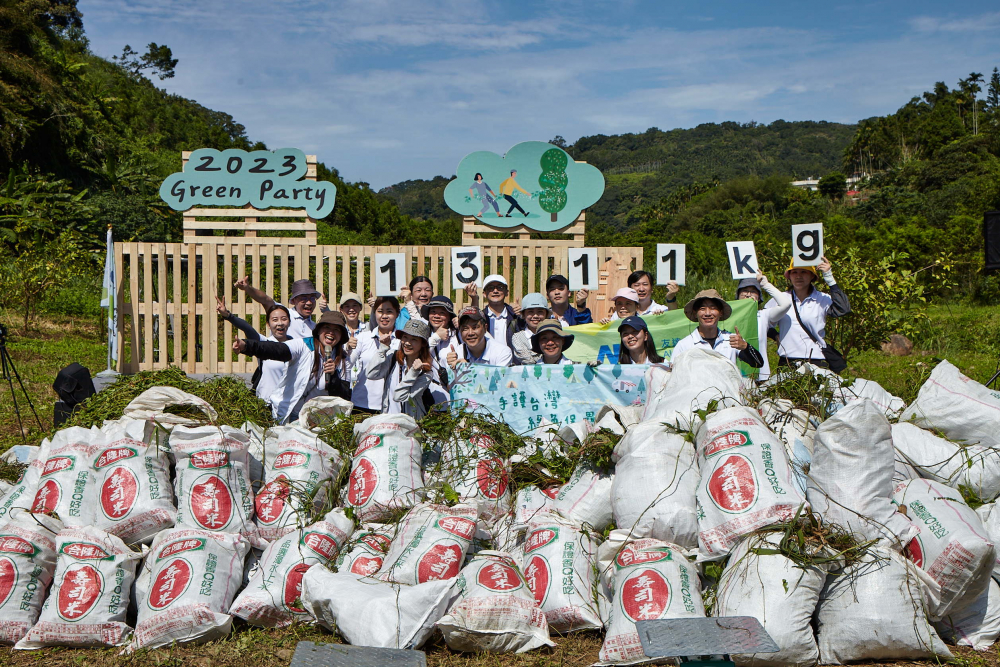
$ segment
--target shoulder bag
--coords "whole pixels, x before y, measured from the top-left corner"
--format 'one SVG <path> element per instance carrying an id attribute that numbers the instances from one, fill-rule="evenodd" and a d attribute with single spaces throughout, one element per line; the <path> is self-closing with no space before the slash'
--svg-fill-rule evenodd
<path id="1" fill-rule="evenodd" d="M 834 347 L 824 341 L 820 342 L 816 335 L 807 327 L 805 326 L 800 317 L 796 303 L 796 298 L 793 292 L 792 297 L 792 303 L 796 319 L 801 327 L 813 342 L 820 346 L 825 360 L 830 370 L 838 374 L 842 373 L 847 367 L 847 363 L 845 357 Z"/>

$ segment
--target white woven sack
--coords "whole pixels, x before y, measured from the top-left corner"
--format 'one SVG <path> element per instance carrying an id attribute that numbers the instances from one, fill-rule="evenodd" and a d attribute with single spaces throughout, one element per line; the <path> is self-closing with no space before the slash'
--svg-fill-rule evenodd
<path id="1" fill-rule="evenodd" d="M 522 571 L 537 603 L 545 615 L 550 628 L 559 632 L 568 632 L 576 630 L 601 630 L 603 626 L 596 585 L 595 563 L 599 539 L 555 513 L 549 512 L 535 518 L 529 525 L 521 559 Z"/>
<path id="2" fill-rule="evenodd" d="M 452 599 L 456 579 L 437 580 L 413 586 L 383 582 L 350 573 L 334 573 L 320 565 L 313 565 L 302 580 L 302 605 L 319 624 L 339 634 L 352 645 L 361 646 L 406 649 L 418 649 L 433 633 L 436 621 L 444 614 Z"/>
<path id="3" fill-rule="evenodd" d="M 411 507 L 418 502 L 418 496 L 424 485 L 421 469 L 422 448 L 414 437 L 417 427 L 413 418 L 403 414 L 373 416 L 354 426 L 354 436 L 357 446 L 352 459 L 352 465 L 347 491 L 346 504 L 355 508 L 355 515 L 359 521 L 377 521 L 385 515 L 399 508 Z"/>
<path id="4" fill-rule="evenodd" d="M 595 424 L 597 428 L 604 428 L 618 435 L 624 435 L 629 428 L 641 422 L 645 406 L 626 406 L 610 404 L 605 404 L 598 411 L 595 418 Z M 649 386 L 651 371 L 656 367 L 651 365 L 645 374 L 647 387 Z M 669 371 L 664 371 L 664 374 L 669 375 Z"/>
<path id="5" fill-rule="evenodd" d="M 935 367 L 927 381 L 920 388 L 917 398 L 900 416 L 900 421 L 911 421 L 920 427 L 939 431 L 951 440 L 968 445 L 977 444 L 1000 448 L 1000 391 L 992 390 L 962 374 L 955 366 L 944 360 Z"/>
<path id="6" fill-rule="evenodd" d="M 818 566 L 800 567 L 781 554 L 755 554 L 754 549 L 774 550 L 780 544 L 782 533 L 772 532 L 752 535 L 741 542 L 734 550 L 719 582 L 714 616 L 750 616 L 757 619 L 780 649 L 777 653 L 739 654 L 733 656 L 735 663 L 742 665 L 786 667 L 810 667 L 818 662 L 819 653 L 813 633 L 811 622 L 827 577 L 827 568 Z"/>
<path id="7" fill-rule="evenodd" d="M 568 481 L 560 487 L 552 504 L 553 509 L 579 525 L 587 526 L 601 533 L 612 521 L 611 490 L 613 483 L 613 475 L 600 474 L 584 465 L 578 465 Z"/>
<path id="8" fill-rule="evenodd" d="M 132 629 L 126 622 L 129 594 L 141 554 L 130 550 L 118 537 L 92 527 L 63 529 L 56 537 L 57 561 L 53 585 L 40 613 L 39 619 L 16 645 L 14 649 L 34 649 L 50 646 L 118 646 L 126 641 Z"/>
<path id="9" fill-rule="evenodd" d="M 889 419 L 896 419 L 906 407 L 906 403 L 902 399 L 891 394 L 875 381 L 858 378 L 853 380 L 845 386 L 843 381 L 837 376 L 837 385 L 834 391 L 834 400 L 843 405 L 860 398 L 869 398 L 883 413 Z"/>
<path id="10" fill-rule="evenodd" d="M 641 539 L 623 543 L 607 542 L 600 547 L 599 561 L 607 562 L 610 558 L 610 583 L 614 591 L 606 636 L 599 655 L 600 664 L 634 664 L 653 661 L 645 656 L 635 625 L 636 621 L 666 618 L 705 617 L 697 568 L 687 558 L 686 551 L 675 545 L 652 539 Z"/>
<path id="11" fill-rule="evenodd" d="M 507 512 L 511 505 L 511 493 L 509 487 L 508 462 L 495 455 L 495 443 L 488 435 L 477 433 L 467 438 L 456 437 L 443 444 L 439 467 L 439 477 L 456 492 L 461 503 L 475 505 L 483 518 L 489 520 Z"/>
<path id="12" fill-rule="evenodd" d="M 981 521 L 989 539 L 994 545 L 995 550 L 998 552 L 994 562 L 992 576 L 996 579 L 1000 580 L 1000 545 L 1000 516 L 1000 512 L 995 511 L 995 503 L 988 503 L 981 506 L 975 510 L 977 515 Z"/>
<path id="13" fill-rule="evenodd" d="M 205 400 L 174 387 L 162 386 L 150 388 L 132 400 L 123 411 L 124 416 L 140 420 L 151 420 L 164 427 L 169 429 L 176 425 L 197 425 L 197 421 L 190 418 L 165 412 L 166 408 L 172 406 L 190 406 L 202 411 L 213 422 L 217 421 L 218 415 L 215 409 Z"/>
<path id="14" fill-rule="evenodd" d="M 899 422 L 891 426 L 893 443 L 898 453 L 910 463 L 922 477 L 943 483 L 953 488 L 968 486 L 983 500 L 993 500 L 1000 492 L 1000 451 L 990 446 L 972 445 L 965 446 L 952 442 L 909 422 Z"/>
<path id="15" fill-rule="evenodd" d="M 471 505 L 458 505 L 451 507 L 426 503 L 413 507 L 398 525 L 387 554 L 377 576 L 380 580 L 412 585 L 440 579 L 449 579 L 458 576 L 477 527 L 477 508 Z"/>
<path id="16" fill-rule="evenodd" d="M 299 412 L 299 418 L 294 424 L 309 430 L 321 427 L 325 424 L 334 422 L 340 416 L 350 415 L 354 405 L 349 401 L 335 396 L 319 396 L 306 401 Z"/>
<path id="17" fill-rule="evenodd" d="M 8 519 L 0 523 L 0 644 L 13 644 L 21 639 L 38 619 L 46 593 L 53 579 L 57 559 L 55 536 L 62 528 L 62 523 L 57 519 L 44 515 L 33 515 L 24 510 L 15 510 Z"/>
<path id="18" fill-rule="evenodd" d="M 138 615 L 135 634 L 130 649 L 151 648 L 189 642 L 203 643 L 228 636 L 233 619 L 228 612 L 235 596 L 243 581 L 244 563 L 250 546 L 241 534 L 176 528 L 160 533 L 155 539 L 136 584 Z"/>
<path id="19" fill-rule="evenodd" d="M 123 418 L 113 422 L 106 422 L 102 428 L 106 441 L 93 458 L 92 464 L 97 483 L 98 494 L 94 525 L 119 537 L 128 544 L 150 543 L 157 533 L 173 526 L 176 512 L 170 480 L 171 466 L 165 432 L 153 423 Z"/>
<path id="20" fill-rule="evenodd" d="M 852 402 L 821 424 L 817 430 L 807 489 L 807 497 L 812 507 L 826 522 L 839 525 L 864 539 L 878 539 L 898 550 L 908 543 L 918 530 L 891 502 L 895 464 L 895 456 L 889 424 L 881 411 L 868 398 Z"/>
<path id="21" fill-rule="evenodd" d="M 517 530 L 525 530 L 531 520 L 543 512 L 553 508 L 555 499 L 561 486 L 555 485 L 543 489 L 537 486 L 527 486 L 520 489 L 514 499 L 512 529 Z"/>
<path id="22" fill-rule="evenodd" d="M 698 348 L 694 348 L 681 355 L 673 364 L 669 379 L 659 392 L 654 388 L 662 383 L 655 372 L 650 379 L 657 384 L 646 383 L 649 391 L 642 421 L 654 421 L 666 423 L 683 431 L 690 430 L 697 426 L 696 411 L 707 409 L 712 401 L 717 401 L 717 408 L 722 408 L 745 404 L 742 397 L 743 380 L 738 369 L 725 357 L 717 352 Z"/>
<path id="23" fill-rule="evenodd" d="M 816 427 L 808 412 L 798 408 L 789 399 L 764 399 L 758 405 L 758 409 L 764 421 L 784 444 L 794 475 L 795 485 L 803 496 L 806 491 L 806 478 L 812 458 L 814 440 Z"/>
<path id="24" fill-rule="evenodd" d="M 546 616 L 539 607 L 515 560 L 503 552 L 483 551 L 476 555 L 462 571 L 456 582 L 457 599 L 437 624 L 451 650 L 473 652 L 524 652 L 544 646 L 555 646 L 550 639 Z"/>
<path id="25" fill-rule="evenodd" d="M 695 448 L 680 435 L 668 432 L 664 425 L 654 422 L 644 422 L 631 427 L 615 447 L 613 457 L 616 463 L 611 499 L 614 522 L 617 527 L 628 531 L 633 538 L 649 537 L 677 544 L 686 548 L 696 548 L 698 537 L 697 494 L 700 478 L 695 458 Z"/>
<path id="26" fill-rule="evenodd" d="M 785 448 L 754 409 L 738 406 L 711 413 L 697 431 L 697 458 L 701 474 L 697 495 L 699 515 L 699 559 L 710 560 L 725 557 L 742 537 L 763 527 L 791 519 L 806 503 L 796 486 Z"/>
<path id="27" fill-rule="evenodd" d="M 368 524 L 352 534 L 349 541 L 341 551 L 336 560 L 335 567 L 338 572 L 346 572 L 363 576 L 374 576 L 381 568 L 391 544 L 392 537 L 397 527 L 386 524 Z"/>
<path id="28" fill-rule="evenodd" d="M 941 636 L 948 641 L 963 646 L 968 646 L 978 651 L 988 650 L 1000 636 L 1000 586 L 991 578 L 988 585 L 980 594 L 974 603 L 957 612 L 952 613 L 934 625 Z"/>
<path id="29" fill-rule="evenodd" d="M 91 466 L 92 459 L 105 443 L 104 433 L 95 428 L 70 427 L 58 431 L 52 436 L 44 463 L 40 470 L 31 510 L 38 513 L 56 513 L 67 527 L 80 527 L 94 524 L 96 508 L 93 500 L 97 495 L 97 479 Z"/>
<path id="30" fill-rule="evenodd" d="M 849 568 L 842 574 L 828 576 L 815 617 L 820 664 L 839 664 L 867 660 L 882 662 L 897 660 L 933 658 L 951 659 L 952 655 L 928 620 L 922 577 L 919 569 L 893 550 L 877 548 L 860 563 Z"/>
<path id="31" fill-rule="evenodd" d="M 975 602 L 989 581 L 996 558 L 996 551 L 977 513 L 966 504 L 958 491 L 934 481 L 919 479 L 900 483 L 894 491 L 893 502 L 906 509 L 907 516 L 920 527 L 920 532 L 906 547 L 903 553 L 941 587 L 928 590 L 928 606 L 931 619 L 936 621 Z"/>
<path id="32" fill-rule="evenodd" d="M 348 540 L 353 529 L 353 522 L 346 517 L 342 509 L 335 509 L 325 515 L 324 519 L 286 534 L 268 546 L 250 574 L 249 582 L 231 606 L 229 613 L 245 620 L 252 625 L 267 627 L 285 627 L 296 621 L 312 620 L 301 603 L 301 588 L 303 576 L 315 564 L 326 566 L 336 557 L 340 549 Z"/>
<path id="33" fill-rule="evenodd" d="M 42 441 L 34 458 L 28 463 L 28 467 L 23 471 L 19 480 L 15 482 L 1 500 L 0 507 L 0 521 L 4 521 L 14 509 L 31 510 L 40 475 L 48 456 L 50 440 L 46 437 Z"/>
<path id="34" fill-rule="evenodd" d="M 268 430 L 265 435 L 263 469 L 265 482 L 255 497 L 255 517 L 262 540 L 273 541 L 303 525 L 311 510 L 324 502 L 328 485 L 339 476 L 346 462 L 339 452 L 319 439 L 316 435 L 299 426 L 277 426 Z"/>

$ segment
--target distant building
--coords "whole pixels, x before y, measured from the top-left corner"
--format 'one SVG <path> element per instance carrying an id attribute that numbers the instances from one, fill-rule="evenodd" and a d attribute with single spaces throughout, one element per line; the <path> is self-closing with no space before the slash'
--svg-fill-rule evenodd
<path id="1" fill-rule="evenodd" d="M 815 178 L 810 176 L 803 180 L 792 181 L 791 185 L 796 188 L 812 191 L 818 191 L 820 178 Z M 866 175 L 856 175 L 847 178 L 846 182 L 849 190 L 853 190 L 852 186 L 866 178 Z"/>

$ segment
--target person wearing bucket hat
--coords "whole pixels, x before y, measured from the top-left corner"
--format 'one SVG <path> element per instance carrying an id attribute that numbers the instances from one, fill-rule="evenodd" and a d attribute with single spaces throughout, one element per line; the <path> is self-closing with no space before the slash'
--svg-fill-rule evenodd
<path id="1" fill-rule="evenodd" d="M 331 395 L 351 400 L 350 366 L 344 344 L 348 337 L 345 318 L 340 312 L 328 311 L 322 315 L 311 336 L 304 339 L 291 339 L 284 342 L 236 339 L 233 344 L 234 352 L 287 363 L 287 370 L 268 400 L 277 423 L 283 424 L 296 420 L 303 404 L 310 399 L 322 395 Z"/>
<path id="2" fill-rule="evenodd" d="M 759 270 L 755 278 L 744 278 L 737 285 L 736 291 L 738 300 L 743 299 L 755 299 L 758 305 L 757 319 L 758 325 L 758 339 L 761 355 L 764 362 L 758 373 L 757 380 L 762 381 L 770 378 L 770 367 L 767 352 L 767 347 L 768 332 L 771 327 L 778 323 L 791 307 L 791 297 L 789 293 L 778 290 Z M 772 298 L 767 307 L 763 307 L 763 301 L 762 296 L 765 291 Z"/>
<path id="3" fill-rule="evenodd" d="M 541 356 L 541 360 L 537 363 L 546 364 L 572 364 L 573 362 L 562 353 L 571 346 L 576 336 L 563 330 L 562 324 L 556 319 L 548 319 L 539 324 L 531 342 L 533 351 Z"/>
<path id="4" fill-rule="evenodd" d="M 675 361 L 688 350 L 698 347 L 718 352 L 728 359 L 734 366 L 739 359 L 753 368 L 759 368 L 764 364 L 760 352 L 746 341 L 740 334 L 737 327 L 732 333 L 718 327 L 718 323 L 731 317 L 732 309 L 715 289 L 708 289 L 700 292 L 684 306 L 684 312 L 688 319 L 699 324 L 693 332 L 674 347 L 671 356 L 671 362 Z"/>
<path id="5" fill-rule="evenodd" d="M 291 320 L 287 333 L 294 338 L 309 338 L 315 326 L 312 317 L 316 310 L 319 301 L 324 297 L 307 278 L 294 281 L 289 298 L 290 307 L 289 312 Z M 277 303 L 270 295 L 252 285 L 248 275 L 237 281 L 234 286 L 244 292 L 267 310 Z M 325 301 L 319 310 L 326 312 Z"/>
<path id="6" fill-rule="evenodd" d="M 657 353 L 655 345 L 646 323 L 642 318 L 636 315 L 625 317 L 617 328 L 621 338 L 619 350 L 619 364 L 632 364 L 663 363 L 663 358 Z"/>
<path id="7" fill-rule="evenodd" d="M 427 305 L 421 307 L 421 317 L 429 323 L 432 332 L 429 341 L 432 358 L 439 367 L 443 367 L 445 363 L 445 358 L 450 348 L 459 345 L 454 324 L 455 316 L 454 305 L 451 299 L 445 296 L 438 295 L 431 298 Z"/>
<path id="8" fill-rule="evenodd" d="M 551 316 L 546 298 L 540 293 L 528 293 L 521 299 L 521 321 L 523 325 L 512 337 L 513 351 L 518 363 L 527 365 L 538 363 L 541 359 L 541 355 L 533 351 L 531 342 L 540 323 Z"/>
<path id="9" fill-rule="evenodd" d="M 498 366 L 511 366 L 512 356 L 510 349 L 500 344 L 488 333 L 486 317 L 476 307 L 467 307 L 459 313 L 459 333 L 462 343 L 456 348 L 449 349 L 446 358 L 447 365 L 454 370 L 459 363 L 467 363 Z"/>
<path id="10" fill-rule="evenodd" d="M 817 267 L 796 267 L 793 260 L 784 274 L 790 285 L 789 293 L 792 308 L 777 320 L 779 366 L 789 366 L 807 362 L 839 372 L 846 368 L 846 362 L 841 354 L 825 341 L 825 325 L 828 318 L 845 316 L 851 312 L 849 300 L 834 278 L 829 260 L 824 256 Z M 820 292 L 813 283 L 821 276 L 829 289 L 829 293 Z M 773 300 L 766 305 L 766 309 L 778 307 Z"/>
<path id="11" fill-rule="evenodd" d="M 589 295 L 588 289 L 578 290 L 575 295 L 576 308 L 569 305 L 570 295 L 568 280 L 560 274 L 554 274 L 547 279 L 545 287 L 553 316 L 566 326 L 571 326 L 593 322 L 591 311 L 586 306 L 586 301 Z"/>
<path id="12" fill-rule="evenodd" d="M 407 414 L 415 418 L 423 417 L 434 403 L 448 400 L 446 393 L 436 381 L 429 345 L 431 326 L 422 320 L 412 319 L 394 334 L 400 345 L 394 352 L 388 343 L 381 341 L 373 362 L 366 372 L 368 380 L 383 380 L 385 385 L 382 395 L 382 414 Z"/>
<path id="13" fill-rule="evenodd" d="M 606 324 L 612 321 L 626 318 L 637 313 L 639 302 L 639 298 L 636 290 L 626 287 L 618 290 L 613 298 L 613 313 L 599 322 L 602 324 Z"/>

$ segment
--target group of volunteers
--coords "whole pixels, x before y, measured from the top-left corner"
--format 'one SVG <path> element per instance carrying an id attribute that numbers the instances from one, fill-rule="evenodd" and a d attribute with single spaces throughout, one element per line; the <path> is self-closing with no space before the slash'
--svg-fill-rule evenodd
<path id="1" fill-rule="evenodd" d="M 474 283 L 466 288 L 471 304 L 458 313 L 449 297 L 435 294 L 431 279 L 417 275 L 398 296 L 377 296 L 367 300 L 372 314 L 367 324 L 362 317 L 363 302 L 357 294 L 345 293 L 334 311 L 310 280 L 296 280 L 286 307 L 243 278 L 235 285 L 264 307 L 271 335 L 263 338 L 249 323 L 231 314 L 220 299 L 217 312 L 246 335 L 234 341 L 233 350 L 260 359 L 252 383 L 258 396 L 269 403 L 279 423 L 294 421 L 305 401 L 320 395 L 334 395 L 353 402 L 355 413 L 402 413 L 421 418 L 433 404 L 449 401 L 447 369 L 460 370 L 461 363 L 497 366 L 574 363 L 564 355 L 575 339 L 566 327 L 593 322 L 586 290 L 571 292 L 567 278 L 557 274 L 546 279 L 545 293 L 528 293 L 516 304 L 508 304 L 509 286 L 503 275 L 487 275 L 481 290 L 487 304 L 480 309 L 480 294 Z M 834 278 L 826 257 L 818 267 L 789 266 L 784 275 L 790 288 L 781 292 L 761 274 L 738 282 L 736 298 L 758 300 L 758 340 L 764 346 L 769 337 L 776 339 L 779 365 L 794 365 L 807 361 L 840 372 L 842 359 L 825 341 L 825 320 L 850 313 L 849 301 Z M 619 364 L 650 364 L 664 361 L 643 317 L 679 308 L 677 283 L 667 283 L 665 304 L 652 301 L 653 275 L 637 269 L 614 296 L 612 312 L 601 323 L 619 322 Z M 684 315 L 698 326 L 672 349 L 671 362 L 692 348 L 712 349 L 736 364 L 738 360 L 757 370 L 758 381 L 770 376 L 766 350 L 753 347 L 734 326 L 732 333 L 719 325 L 731 316 L 732 308 L 715 289 L 702 290 L 683 306 Z M 829 292 L 818 291 L 813 283 L 822 277 Z"/>

